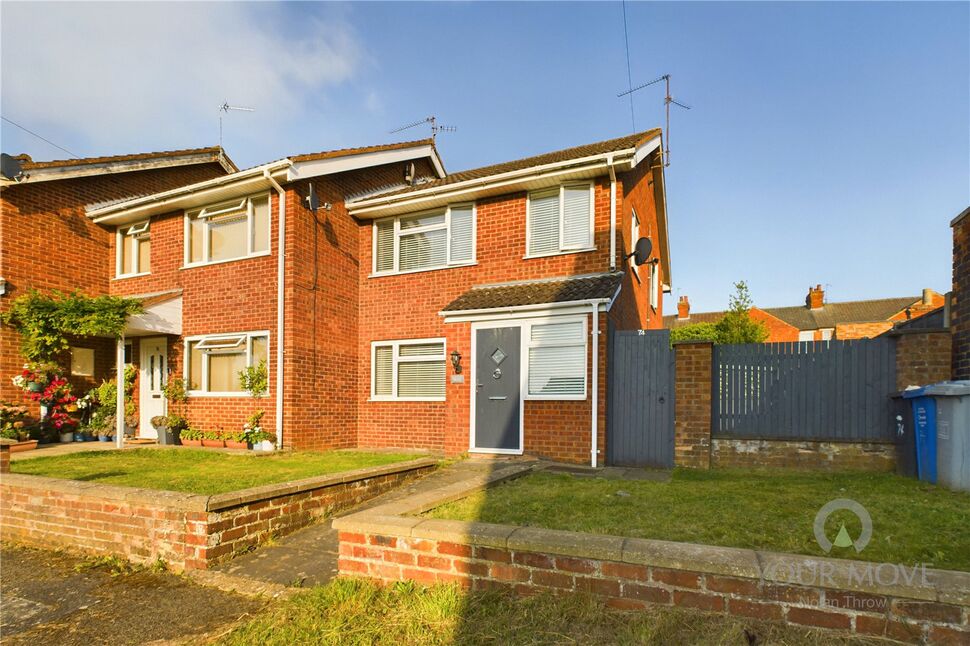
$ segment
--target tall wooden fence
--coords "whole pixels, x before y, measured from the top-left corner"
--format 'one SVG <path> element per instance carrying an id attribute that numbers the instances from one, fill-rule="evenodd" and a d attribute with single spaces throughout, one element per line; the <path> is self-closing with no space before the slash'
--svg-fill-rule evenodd
<path id="1" fill-rule="evenodd" d="M 712 433 L 715 437 L 790 440 L 856 441 L 889 441 L 893 439 L 889 395 L 895 391 L 895 338 L 878 338 L 863 340 L 831 341 L 715 346 L 713 355 L 712 394 Z"/>

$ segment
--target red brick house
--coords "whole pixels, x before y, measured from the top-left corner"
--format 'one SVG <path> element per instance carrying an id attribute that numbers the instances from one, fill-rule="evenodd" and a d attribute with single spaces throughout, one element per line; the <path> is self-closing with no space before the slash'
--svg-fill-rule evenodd
<path id="1" fill-rule="evenodd" d="M 768 308 L 752 307 L 750 311 L 751 318 L 764 324 L 769 333 L 767 343 L 786 342 L 872 338 L 891 330 L 896 323 L 918 318 L 943 307 L 946 297 L 930 289 L 924 289 L 922 295 L 870 300 L 832 303 L 825 301 L 821 284 L 809 289 L 804 305 L 788 307 Z M 696 323 L 717 323 L 726 312 L 707 312 L 691 314 L 688 296 L 681 296 L 678 303 L 678 314 L 664 317 L 664 328 L 673 329 Z"/>
<path id="2" fill-rule="evenodd" d="M 448 175 L 431 140 L 301 155 L 123 201 L 89 207 L 85 226 L 108 232 L 100 262 L 112 269 L 108 293 L 142 298 L 148 306 L 131 352 L 143 376 L 141 418 L 161 413 L 157 389 L 167 372 L 185 375 L 190 385 L 189 421 L 203 428 L 237 429 L 256 407 L 267 411 L 266 423 L 286 448 L 415 447 L 448 452 L 529 453 L 562 460 L 597 463 L 605 453 L 606 329 L 661 328 L 663 292 L 671 282 L 659 129 L 625 137 Z M 262 360 L 268 363 L 270 396 L 255 403 L 239 387 L 237 371 Z M 638 266 L 630 254 L 641 236 L 652 240 L 652 253 Z M 150 261 L 144 264 L 141 245 L 150 240 Z"/>
<path id="3" fill-rule="evenodd" d="M 209 148 L 93 158 L 38 162 L 24 155 L 18 157 L 23 174 L 18 180 L 3 178 L 0 190 L 0 311 L 5 311 L 13 299 L 31 289 L 69 291 L 77 289 L 91 296 L 107 294 L 115 274 L 109 230 L 89 221 L 85 209 L 222 176 L 238 170 L 219 147 Z M 77 390 L 83 391 L 114 372 L 114 348 L 108 340 L 78 339 L 73 356 L 64 358 L 65 367 L 73 362 L 71 379 Z M 19 350 L 19 336 L 9 328 L 1 327 L 0 335 L 0 400 L 20 401 L 21 393 L 10 383 L 10 377 L 19 372 L 23 363 Z M 151 252 L 147 239 L 144 243 L 143 262 L 148 262 Z"/>

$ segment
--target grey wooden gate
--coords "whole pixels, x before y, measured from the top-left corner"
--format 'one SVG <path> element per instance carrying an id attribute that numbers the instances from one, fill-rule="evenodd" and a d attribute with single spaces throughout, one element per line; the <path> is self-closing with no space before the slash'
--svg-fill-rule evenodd
<path id="1" fill-rule="evenodd" d="M 712 382 L 712 433 L 714 437 L 760 439 L 846 441 L 891 441 L 893 437 L 890 421 L 890 394 L 895 391 L 895 339 L 886 337 L 877 339 L 714 346 Z"/>
<path id="2" fill-rule="evenodd" d="M 614 465 L 672 467 L 674 458 L 674 355 L 671 347 L 669 330 L 651 330 L 617 331 L 610 326 L 608 366 L 607 440 L 607 463 Z"/>

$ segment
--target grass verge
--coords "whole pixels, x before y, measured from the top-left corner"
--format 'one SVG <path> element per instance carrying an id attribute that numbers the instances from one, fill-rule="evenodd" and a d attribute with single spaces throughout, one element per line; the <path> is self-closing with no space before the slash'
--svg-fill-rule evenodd
<path id="1" fill-rule="evenodd" d="M 339 579 L 321 587 L 313 588 L 278 604 L 224 636 L 217 642 L 225 646 L 313 644 L 492 644 L 501 645 L 550 644 L 770 644 L 796 646 L 831 644 L 885 644 L 883 640 L 866 640 L 801 628 L 663 607 L 634 612 L 621 612 L 606 607 L 600 600 L 584 595 L 555 596 L 543 594 L 517 599 L 507 592 L 495 591 L 468 594 L 453 586 L 420 587 L 406 582 L 383 587 L 358 579 Z"/>
<path id="2" fill-rule="evenodd" d="M 892 474 L 849 472 L 834 473 L 736 470 L 676 470 L 668 482 L 622 481 L 574 477 L 560 474 L 536 473 L 429 511 L 429 517 L 527 526 L 745 548 L 762 549 L 821 556 L 825 554 L 814 539 L 813 525 L 817 511 L 832 498 L 850 498 L 862 504 L 871 515 L 873 531 L 870 543 L 858 554 L 853 547 L 834 547 L 828 556 L 883 562 L 914 564 L 925 563 L 929 567 L 970 571 L 970 494 L 956 492 Z M 852 538 L 860 536 L 861 522 L 852 512 L 838 511 L 827 518 L 826 531 L 832 541 L 843 523 Z"/>
<path id="3" fill-rule="evenodd" d="M 422 457 L 416 454 L 354 451 L 308 452 L 283 453 L 266 456 L 241 455 L 187 448 L 183 449 L 135 449 L 119 451 L 93 451 L 60 456 L 41 457 L 11 462 L 11 470 L 16 473 L 128 486 L 202 494 L 216 494 L 258 486 L 394 463 Z"/>

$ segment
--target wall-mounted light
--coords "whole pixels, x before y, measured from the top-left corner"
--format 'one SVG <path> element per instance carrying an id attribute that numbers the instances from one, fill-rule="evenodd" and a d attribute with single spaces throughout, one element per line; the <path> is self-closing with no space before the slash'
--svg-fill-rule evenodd
<path id="1" fill-rule="evenodd" d="M 461 354 L 457 350 L 453 350 L 450 354 L 451 361 L 455 374 L 461 374 L 462 370 L 461 361 Z"/>

